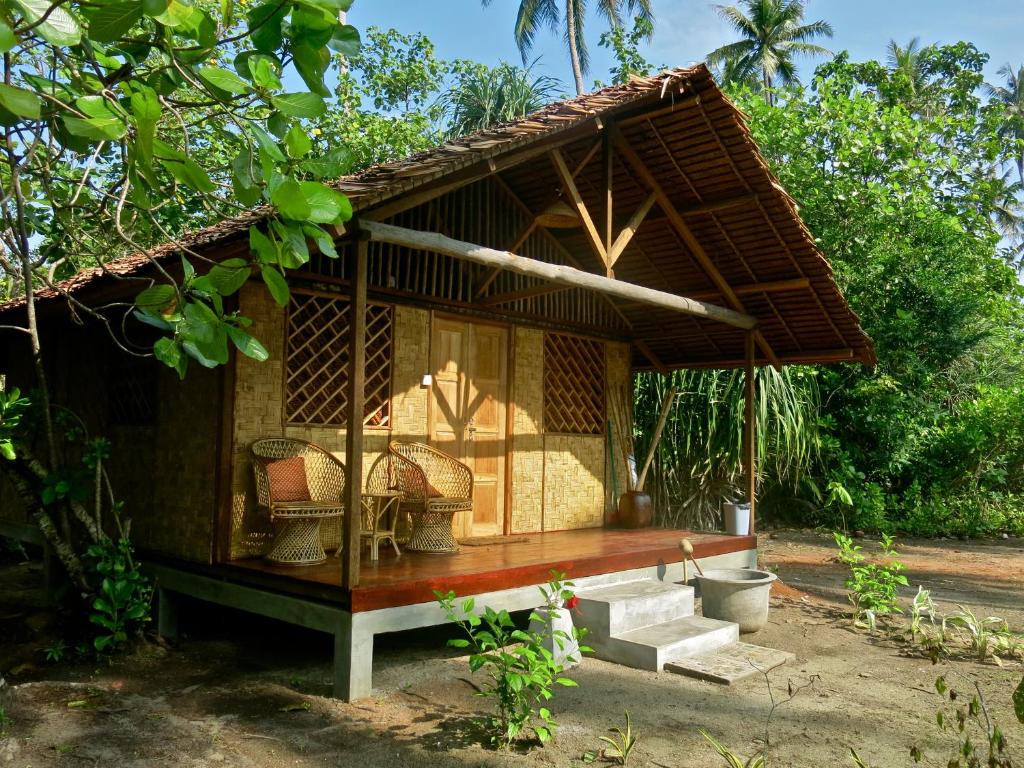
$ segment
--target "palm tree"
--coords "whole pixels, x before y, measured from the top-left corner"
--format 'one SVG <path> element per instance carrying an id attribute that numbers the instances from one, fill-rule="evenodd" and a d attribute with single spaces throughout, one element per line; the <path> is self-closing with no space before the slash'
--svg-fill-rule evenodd
<path id="1" fill-rule="evenodd" d="M 449 137 L 461 136 L 497 123 L 520 118 L 559 98 L 562 84 L 556 79 L 546 76 L 533 76 L 530 67 L 522 68 L 503 62 L 492 70 L 484 65 L 474 65 L 459 73 L 453 85 L 440 100 L 448 122 L 447 133 Z"/>
<path id="2" fill-rule="evenodd" d="M 745 79 L 755 73 L 759 76 L 766 103 L 772 104 L 771 90 L 776 76 L 783 84 L 797 81 L 793 54 L 819 56 L 832 54 L 829 50 L 809 41 L 822 37 L 830 37 L 834 34 L 831 25 L 823 20 L 802 24 L 805 8 L 803 0 L 741 0 L 740 6 L 715 5 L 716 11 L 736 29 L 742 39 L 719 48 L 708 55 L 708 62 L 713 65 L 722 65 L 728 62 L 737 79 Z"/>
<path id="3" fill-rule="evenodd" d="M 545 26 L 556 32 L 561 31 L 562 20 L 558 0 L 520 0 L 514 32 L 515 41 L 525 64 L 538 30 Z M 583 76 L 589 72 L 589 54 L 584 35 L 584 24 L 588 0 L 564 0 L 564 34 L 569 52 L 577 93 L 581 95 L 584 91 Z M 598 0 L 598 10 L 608 20 L 610 27 L 620 26 L 623 9 L 642 17 L 653 20 L 652 0 Z M 493 0 L 481 0 L 483 7 L 489 6 Z"/>
<path id="4" fill-rule="evenodd" d="M 1011 66 L 1008 62 L 1000 68 L 997 74 L 1004 78 L 1005 86 L 994 86 L 986 83 L 985 89 L 988 96 L 1003 106 L 1005 111 L 1002 129 L 1002 134 L 1024 141 L 1024 65 L 1020 66 L 1015 73 Z M 1024 185 L 1024 150 L 1015 158 L 1020 180 Z"/>
<path id="5" fill-rule="evenodd" d="M 923 51 L 920 45 L 920 37 L 913 37 L 905 47 L 901 47 L 895 40 L 890 40 L 887 47 L 887 63 L 890 70 L 893 74 L 904 78 L 911 98 L 916 101 L 928 88 L 927 74 L 924 67 Z"/>

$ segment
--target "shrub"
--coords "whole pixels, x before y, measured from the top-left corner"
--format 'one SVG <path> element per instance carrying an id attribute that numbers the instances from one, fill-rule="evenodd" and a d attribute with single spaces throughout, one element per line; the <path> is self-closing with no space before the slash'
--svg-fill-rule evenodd
<path id="1" fill-rule="evenodd" d="M 902 572 L 905 566 L 896 558 L 895 539 L 887 534 L 882 535 L 883 556 L 889 561 L 881 564 L 868 563 L 859 545 L 855 545 L 850 538 L 836 531 L 833 535 L 840 550 L 840 560 L 851 568 L 851 573 L 844 585 L 850 590 L 849 599 L 854 608 L 854 625 L 866 627 L 874 633 L 878 618 L 901 612 L 897 603 L 897 591 L 899 586 L 909 584 Z"/>
<path id="2" fill-rule="evenodd" d="M 133 559 L 131 542 L 126 537 L 115 540 L 107 538 L 88 548 L 87 555 L 93 559 L 92 567 L 100 583 L 92 603 L 91 622 L 100 628 L 94 639 L 94 648 L 100 652 L 116 651 L 126 643 L 132 631 L 139 631 L 150 619 L 150 609 L 152 597 L 152 587 Z"/>
<path id="3" fill-rule="evenodd" d="M 477 695 L 494 699 L 495 712 L 486 722 L 493 745 L 508 749 L 529 729 L 543 745 L 553 737 L 557 725 L 544 704 L 552 698 L 554 685 L 576 686 L 576 681 L 562 675 L 563 667 L 556 662 L 551 651 L 544 647 L 542 635 L 518 629 L 508 611 L 485 607 L 482 614 L 474 615 L 475 601 L 470 597 L 456 609 L 454 592 L 442 593 L 435 591 L 435 595 L 449 620 L 461 628 L 467 637 L 449 640 L 449 646 L 470 650 L 469 663 L 472 673 L 483 669 L 489 678 Z M 531 613 L 531 620 L 542 618 Z"/>

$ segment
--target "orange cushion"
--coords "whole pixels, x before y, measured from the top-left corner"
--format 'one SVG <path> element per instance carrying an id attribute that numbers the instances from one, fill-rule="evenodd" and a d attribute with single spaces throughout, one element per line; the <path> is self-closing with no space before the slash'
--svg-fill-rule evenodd
<path id="1" fill-rule="evenodd" d="M 440 498 L 445 496 L 445 494 L 438 490 L 433 485 L 428 482 L 427 485 L 427 498 Z"/>
<path id="2" fill-rule="evenodd" d="M 269 462 L 266 466 L 270 488 L 270 498 L 272 502 L 288 502 L 307 501 L 312 500 L 306 476 L 304 458 L 300 456 Z"/>

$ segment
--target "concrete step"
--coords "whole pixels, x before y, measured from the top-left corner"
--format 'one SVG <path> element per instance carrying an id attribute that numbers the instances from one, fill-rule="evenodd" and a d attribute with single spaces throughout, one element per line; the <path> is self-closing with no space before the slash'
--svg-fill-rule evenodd
<path id="1" fill-rule="evenodd" d="M 644 579 L 581 590 L 577 595 L 580 601 L 576 609 L 576 624 L 591 630 L 586 643 L 601 642 L 610 637 L 644 627 L 692 615 L 694 611 L 694 588 L 687 586 Z"/>
<path id="2" fill-rule="evenodd" d="M 593 647 L 597 658 L 636 668 L 661 672 L 666 662 L 709 652 L 738 641 L 739 633 L 737 624 L 698 616 L 687 616 L 617 634 L 605 639 L 592 639 L 588 636 L 586 642 Z"/>
<path id="3" fill-rule="evenodd" d="M 726 685 L 730 685 L 755 675 L 759 675 L 794 660 L 796 655 L 786 651 L 758 646 L 742 642 L 736 642 L 707 653 L 668 661 L 664 665 L 665 671 Z"/>

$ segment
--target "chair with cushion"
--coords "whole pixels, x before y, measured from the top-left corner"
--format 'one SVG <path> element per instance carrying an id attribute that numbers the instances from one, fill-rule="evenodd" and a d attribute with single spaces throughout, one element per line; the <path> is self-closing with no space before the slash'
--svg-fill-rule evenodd
<path id="1" fill-rule="evenodd" d="M 275 563 L 291 565 L 311 565 L 325 562 L 327 555 L 325 550 L 339 551 L 341 543 L 341 521 L 344 511 L 342 500 L 345 482 L 345 466 L 328 451 L 314 444 L 301 440 L 286 438 L 264 438 L 254 442 L 250 448 L 259 505 L 267 509 L 275 529 L 274 540 L 265 558 Z"/>
<path id="2" fill-rule="evenodd" d="M 409 516 L 412 528 L 405 550 L 439 553 L 458 553 L 458 546 L 452 533 L 452 521 L 456 513 L 472 510 L 473 475 L 469 467 L 445 453 L 422 443 L 394 442 L 389 445 L 388 453 L 375 464 L 368 480 L 368 491 L 379 485 L 384 490 L 398 490 L 402 495 L 399 509 L 400 517 Z"/>

